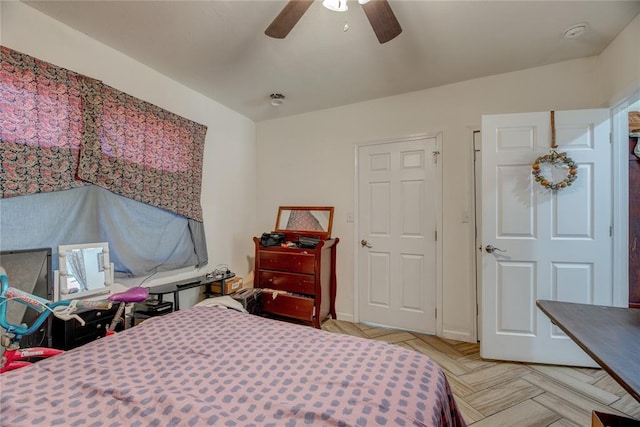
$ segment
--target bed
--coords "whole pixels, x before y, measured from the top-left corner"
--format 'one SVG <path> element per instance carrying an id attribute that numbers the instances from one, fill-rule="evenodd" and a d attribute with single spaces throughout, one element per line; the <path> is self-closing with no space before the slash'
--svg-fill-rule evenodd
<path id="1" fill-rule="evenodd" d="M 0 426 L 34 425 L 51 426 L 203 426 L 207 425 L 242 426 L 289 426 L 320 425 L 343 426 L 465 426 L 443 372 L 434 361 L 422 354 L 387 343 L 338 334 L 264 318 L 220 307 L 193 307 L 147 321 L 133 328 L 24 368 L 2 374 L 0 396 Z"/>

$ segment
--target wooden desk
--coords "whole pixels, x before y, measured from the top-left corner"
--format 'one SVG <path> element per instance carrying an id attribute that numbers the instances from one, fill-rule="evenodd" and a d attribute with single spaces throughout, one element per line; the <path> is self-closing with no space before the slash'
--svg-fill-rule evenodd
<path id="1" fill-rule="evenodd" d="M 625 389 L 630 395 L 640 402 L 640 309 L 597 306 L 544 300 L 539 300 L 536 305 L 561 329 L 589 355 Z"/>
<path id="2" fill-rule="evenodd" d="M 163 301 L 163 295 L 171 293 L 173 294 L 174 306 L 174 311 L 179 310 L 179 292 L 188 289 L 190 289 L 202 286 L 207 286 L 207 296 L 210 292 L 210 285 L 217 282 L 221 282 L 221 288 L 224 294 L 224 289 L 225 281 L 234 277 L 235 277 L 235 273 L 229 273 L 221 277 L 207 277 L 207 275 L 196 277 L 157 286 L 153 286 L 149 288 L 149 294 L 157 296 L 159 301 Z"/>

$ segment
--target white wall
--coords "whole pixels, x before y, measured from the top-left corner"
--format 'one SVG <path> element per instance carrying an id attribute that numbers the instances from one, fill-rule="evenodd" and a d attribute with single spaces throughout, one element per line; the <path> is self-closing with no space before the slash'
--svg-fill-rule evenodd
<path id="1" fill-rule="evenodd" d="M 631 95 L 640 97 L 640 51 L 640 13 L 634 19 L 599 56 L 599 63 L 601 70 L 601 77 L 603 104 L 609 106 L 617 105 Z"/>
<path id="2" fill-rule="evenodd" d="M 445 336 L 469 340 L 475 339 L 475 298 L 473 222 L 463 222 L 463 216 L 473 216 L 472 202 L 473 180 L 472 151 L 472 130 L 479 129 L 482 114 L 590 108 L 599 106 L 597 58 L 587 58 L 439 87 L 433 89 L 285 118 L 258 123 L 258 225 L 265 230 L 272 229 L 277 206 L 281 204 L 322 205 L 335 205 L 334 235 L 340 238 L 337 267 L 338 281 L 337 310 L 340 318 L 351 319 L 354 311 L 354 241 L 358 239 L 352 223 L 346 223 L 347 212 L 354 212 L 354 144 L 364 142 L 430 132 L 442 132 L 443 186 L 443 284 L 442 331 Z"/>
<path id="3" fill-rule="evenodd" d="M 462 219 L 469 214 L 473 219 L 473 165 L 471 143 L 473 130 L 479 130 L 482 114 L 541 111 L 606 107 L 640 89 L 640 16 L 638 16 L 600 56 L 576 60 L 458 83 L 427 90 L 290 117 L 261 122 L 257 124 L 258 159 L 258 225 L 262 231 L 273 227 L 277 206 L 285 204 L 318 205 L 333 205 L 336 209 L 333 234 L 341 239 L 338 251 L 338 286 L 337 307 L 339 318 L 354 319 L 354 246 L 356 239 L 354 225 L 346 222 L 347 212 L 354 212 L 354 147 L 357 143 L 402 137 L 419 133 L 442 132 L 443 138 L 443 287 L 442 330 L 443 336 L 472 341 L 476 338 L 473 220 L 466 224 Z"/>
<path id="4" fill-rule="evenodd" d="M 250 271 L 246 256 L 254 251 L 250 237 L 254 233 L 256 180 L 255 124 L 250 120 L 212 100 L 176 82 L 123 54 L 19 2 L 0 2 L 0 40 L 4 46 L 100 80 L 109 85 L 199 123 L 208 126 L 204 152 L 203 180 L 201 197 L 210 263 L 204 270 L 209 271 L 217 264 L 224 263 L 241 276 Z M 181 296 L 181 307 L 196 302 L 198 296 L 196 290 Z M 146 282 L 151 284 L 169 280 L 159 275 Z M 194 275 L 192 271 L 183 273 L 179 278 Z"/>

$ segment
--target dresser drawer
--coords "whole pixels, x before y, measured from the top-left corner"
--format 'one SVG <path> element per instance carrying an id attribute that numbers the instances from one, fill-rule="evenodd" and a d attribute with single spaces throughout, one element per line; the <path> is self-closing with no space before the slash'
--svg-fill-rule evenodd
<path id="1" fill-rule="evenodd" d="M 277 270 L 295 273 L 314 274 L 315 272 L 315 255 L 313 254 L 292 252 L 270 251 L 260 251 L 259 258 L 259 269 Z"/>
<path id="2" fill-rule="evenodd" d="M 286 291 L 303 294 L 315 295 L 315 275 L 280 272 L 268 270 L 259 270 L 258 277 L 260 287 Z"/>
<path id="3" fill-rule="evenodd" d="M 307 298 L 290 295 L 278 294 L 277 293 L 274 299 L 271 292 L 263 292 L 262 296 L 263 306 L 262 308 L 264 313 L 269 313 L 289 317 L 306 321 L 312 321 L 314 313 L 314 304 L 315 302 L 313 298 Z"/>
<path id="4" fill-rule="evenodd" d="M 91 322 L 87 322 L 84 326 L 78 325 L 72 333 L 72 341 L 79 346 L 87 343 L 98 338 L 104 337 L 109 326 L 114 316 L 109 316 L 101 319 L 97 319 Z M 69 321 L 75 321 L 74 319 Z"/>

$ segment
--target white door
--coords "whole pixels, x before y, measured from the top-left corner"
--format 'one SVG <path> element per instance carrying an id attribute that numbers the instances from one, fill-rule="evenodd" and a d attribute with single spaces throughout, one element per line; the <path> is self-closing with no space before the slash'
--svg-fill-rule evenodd
<path id="1" fill-rule="evenodd" d="M 481 354 L 483 358 L 583 366 L 597 366 L 582 350 L 558 329 L 535 305 L 537 298 L 591 304 L 612 305 L 612 182 L 609 110 L 556 111 L 555 118 L 556 151 L 567 153 L 578 166 L 578 178 L 571 186 L 557 190 L 546 189 L 533 179 L 532 165 L 537 157 L 549 153 L 551 145 L 550 112 L 484 116 L 482 123 L 482 327 Z M 486 245 L 491 245 L 504 251 L 486 252 Z M 542 176 L 549 177 L 551 173 L 545 165 Z M 567 174 L 561 173 L 554 182 L 560 182 Z"/>
<path id="2" fill-rule="evenodd" d="M 358 305 L 360 321 L 404 329 L 434 334 L 436 330 L 436 236 L 440 188 L 437 137 L 427 137 L 410 140 L 358 147 L 358 247 Z"/>

